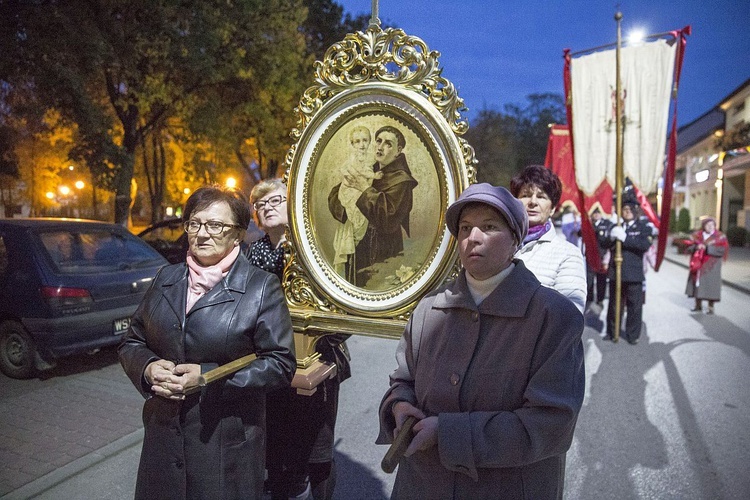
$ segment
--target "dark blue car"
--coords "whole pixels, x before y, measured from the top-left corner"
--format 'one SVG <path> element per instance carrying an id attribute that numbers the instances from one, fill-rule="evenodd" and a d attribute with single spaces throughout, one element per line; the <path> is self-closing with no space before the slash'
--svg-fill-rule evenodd
<path id="1" fill-rule="evenodd" d="M 157 272 L 167 261 L 155 250 L 121 226 L 102 222 L 65 219 L 0 219 L 0 371 L 13 378 L 29 378 L 37 371 L 52 368 L 57 358 L 82 352 L 95 351 L 102 347 L 119 343 L 129 326 L 130 319 Z"/>

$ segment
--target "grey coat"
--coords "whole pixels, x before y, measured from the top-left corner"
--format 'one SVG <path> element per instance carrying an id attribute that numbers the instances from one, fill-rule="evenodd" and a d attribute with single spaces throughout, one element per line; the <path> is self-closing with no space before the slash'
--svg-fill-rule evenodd
<path id="1" fill-rule="evenodd" d="M 706 255 L 706 259 L 698 273 L 689 273 L 685 292 L 688 297 L 693 297 L 700 300 L 707 300 L 715 302 L 720 302 L 722 281 L 721 272 L 723 258 L 727 250 L 726 245 L 716 244 L 717 241 L 726 243 L 726 239 L 722 232 L 716 231 L 716 233 L 704 241 L 699 231 L 694 237 L 695 244 L 688 247 L 689 252 L 695 252 L 697 243 L 704 243 L 706 247 L 705 251 Z"/>
<path id="2" fill-rule="evenodd" d="M 515 268 L 477 308 L 467 287 L 464 270 L 455 282 L 426 296 L 418 305 L 406 328 L 397 352 L 398 368 L 391 377 L 391 386 L 380 406 L 381 431 L 377 443 L 389 443 L 395 425 L 391 406 L 398 401 L 409 401 L 430 416 L 438 415 L 438 445 L 400 460 L 392 498 L 469 499 L 541 499 L 562 498 L 565 454 L 571 443 L 584 392 L 583 316 L 571 302 L 556 291 L 542 286 L 520 260 L 514 260 Z M 412 343 L 419 338 L 418 350 Z"/>
<path id="3" fill-rule="evenodd" d="M 145 433 L 136 487 L 136 499 L 262 498 L 264 472 L 265 392 L 289 385 L 296 366 L 289 312 L 277 277 L 250 265 L 246 258 L 240 255 L 224 279 L 198 301 L 186 316 L 187 270 L 185 263 L 166 267 L 158 275 L 132 319 L 131 328 L 119 348 L 120 361 L 131 381 L 146 399 L 143 411 Z M 197 363 L 203 372 L 253 352 L 259 357 L 251 365 L 226 378 L 210 384 L 202 391 L 179 402 L 152 395 L 143 375 L 147 364 L 160 358 L 178 363 Z"/>

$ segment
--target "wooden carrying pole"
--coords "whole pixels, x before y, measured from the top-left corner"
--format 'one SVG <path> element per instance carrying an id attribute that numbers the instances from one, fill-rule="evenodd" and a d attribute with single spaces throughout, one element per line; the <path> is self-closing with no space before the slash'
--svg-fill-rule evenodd
<path id="1" fill-rule="evenodd" d="M 405 421 L 396 437 L 381 462 L 381 467 L 384 472 L 388 473 L 392 473 L 395 469 L 411 441 L 412 437 L 412 431 L 414 426 L 418 421 L 415 417 L 409 416 Z"/>
<path id="2" fill-rule="evenodd" d="M 199 391 L 208 384 L 234 373 L 241 369 L 246 367 L 256 359 L 256 354 L 250 354 L 206 372 L 202 374 L 199 380 L 199 385 L 189 388 L 184 391 L 184 395 L 189 395 Z"/>
<path id="3" fill-rule="evenodd" d="M 616 12 L 615 17 L 617 24 L 616 69 L 615 106 L 616 122 L 616 148 L 615 175 L 616 213 L 618 220 L 622 213 L 622 194 L 624 181 L 623 176 L 623 141 L 622 118 L 623 111 L 622 107 L 620 65 L 621 37 L 621 21 L 623 16 L 621 12 Z M 615 243 L 615 297 L 610 297 L 615 303 L 614 319 L 613 342 L 618 342 L 620 337 L 622 286 L 621 278 L 622 270 L 622 242 L 618 239 Z"/>

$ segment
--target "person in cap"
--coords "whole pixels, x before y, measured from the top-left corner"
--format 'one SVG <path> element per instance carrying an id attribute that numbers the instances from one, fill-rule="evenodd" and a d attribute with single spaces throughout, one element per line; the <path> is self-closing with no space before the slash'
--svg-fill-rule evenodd
<path id="1" fill-rule="evenodd" d="M 540 165 L 529 165 L 511 180 L 510 187 L 511 193 L 522 202 L 529 220 L 529 231 L 516 255 L 543 285 L 557 290 L 571 300 L 582 313 L 585 309 L 587 290 L 586 272 L 582 254 L 579 248 L 558 235 L 550 217 L 560 202 L 562 191 L 562 184 L 557 175 L 549 169 Z"/>
<path id="2" fill-rule="evenodd" d="M 695 299 L 695 305 L 691 312 L 702 312 L 702 300 L 708 300 L 708 314 L 714 314 L 714 303 L 720 301 L 721 289 L 721 272 L 722 260 L 726 260 L 728 253 L 728 241 L 726 237 L 716 226 L 716 221 L 713 217 L 705 216 L 701 218 L 701 230 L 693 234 L 692 243 L 687 249 L 691 251 L 690 270 L 686 290 L 687 296 Z"/>
<path id="3" fill-rule="evenodd" d="M 426 295 L 413 311 L 396 351 L 397 368 L 390 377 L 390 387 L 379 406 L 380 428 L 377 444 L 389 444 L 410 415 L 419 419 L 414 428 L 414 436 L 399 464 L 391 498 L 562 498 L 565 456 L 571 443 L 584 392 L 583 317 L 572 302 L 555 290 L 545 287 L 514 255 L 527 232 L 528 220 L 523 206 L 507 189 L 484 183 L 469 186 L 446 211 L 446 226 L 457 241 L 462 269 L 454 281 Z"/>
<path id="4" fill-rule="evenodd" d="M 621 312 L 626 314 L 625 330 L 623 338 L 632 345 L 638 344 L 641 332 L 644 292 L 643 285 L 645 280 L 643 256 L 650 248 L 652 241 L 652 229 L 648 224 L 638 218 L 639 204 L 635 197 L 625 196 L 622 202 L 622 213 L 623 225 L 614 225 L 610 231 L 610 240 L 608 245 L 613 255 L 617 239 L 622 242 L 621 287 L 621 303 L 624 307 Z M 611 264 L 608 270 L 609 284 L 609 301 L 607 317 L 607 329 L 604 340 L 613 340 L 615 328 L 616 266 Z"/>
<path id="5" fill-rule="evenodd" d="M 587 300 L 591 302 L 595 301 L 601 311 L 606 294 L 607 288 L 607 278 L 608 270 L 611 259 L 609 234 L 613 224 L 609 219 L 603 217 L 601 210 L 597 207 L 591 213 L 590 217 L 596 236 L 597 248 L 601 265 L 600 269 L 587 269 L 590 273 L 589 287 L 590 291 Z"/>

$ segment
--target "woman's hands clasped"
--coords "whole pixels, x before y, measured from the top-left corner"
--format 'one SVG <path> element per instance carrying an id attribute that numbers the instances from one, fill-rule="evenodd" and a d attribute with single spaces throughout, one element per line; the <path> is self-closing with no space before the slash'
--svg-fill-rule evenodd
<path id="1" fill-rule="evenodd" d="M 420 420 L 413 426 L 414 437 L 404 453 L 405 456 L 410 456 L 416 452 L 426 450 L 436 445 L 438 437 L 437 431 L 438 427 L 438 416 L 433 416 L 427 417 L 422 411 L 407 402 L 399 401 L 393 406 L 393 415 L 395 420 L 396 426 L 394 430 L 394 437 L 399 433 L 404 423 L 409 416 L 413 416 Z"/>
<path id="2" fill-rule="evenodd" d="M 182 364 L 176 365 L 172 362 L 167 360 L 162 359 L 153 362 L 147 365 L 144 374 L 146 380 L 151 386 L 152 392 L 157 395 L 172 400 L 183 400 L 185 397 L 184 391 L 188 389 L 199 385 L 199 379 L 201 375 L 201 367 L 197 364 Z"/>

